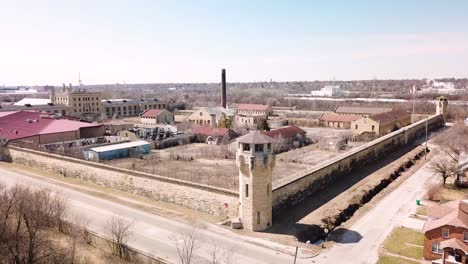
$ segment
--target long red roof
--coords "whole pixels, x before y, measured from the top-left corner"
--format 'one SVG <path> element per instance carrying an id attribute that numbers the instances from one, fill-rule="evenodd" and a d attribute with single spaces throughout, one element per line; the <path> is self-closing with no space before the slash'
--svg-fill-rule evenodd
<path id="1" fill-rule="evenodd" d="M 199 127 L 195 127 L 192 129 L 192 133 L 196 135 L 212 136 L 217 137 L 222 137 L 227 134 L 230 130 L 231 129 L 225 128 L 217 128 L 205 127 L 201 126 Z"/>
<path id="2" fill-rule="evenodd" d="M 81 128 L 90 127 L 95 127 L 102 126 L 99 124 L 87 123 L 61 119 L 47 118 L 45 114 L 39 112 L 19 111 L 18 112 L 14 112 L 7 115 L 0 115 L 0 137 L 10 140 L 25 138 L 38 135 L 58 133 L 64 132 L 77 131 Z"/>
<path id="3" fill-rule="evenodd" d="M 280 136 L 283 138 L 288 138 L 301 134 L 306 134 L 306 131 L 296 126 L 287 126 L 289 127 L 285 127 L 269 131 L 266 131 L 262 133 L 272 138 L 276 138 Z"/>
<path id="4" fill-rule="evenodd" d="M 236 108 L 239 110 L 247 110 L 260 111 L 264 111 L 268 110 L 270 106 L 269 105 L 257 104 L 240 104 L 234 103 L 230 105 L 232 106 L 230 107 Z"/>

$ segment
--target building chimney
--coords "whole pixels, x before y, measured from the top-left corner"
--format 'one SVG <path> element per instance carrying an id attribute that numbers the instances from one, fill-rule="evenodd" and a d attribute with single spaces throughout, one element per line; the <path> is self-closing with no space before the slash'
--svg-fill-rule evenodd
<path id="1" fill-rule="evenodd" d="M 215 128 L 217 127 L 216 122 L 216 115 L 214 114 L 209 115 L 211 116 L 210 126 L 211 128 Z"/>
<path id="2" fill-rule="evenodd" d="M 55 91 L 55 87 L 53 87 L 49 90 L 50 102 L 53 104 L 55 104 L 56 100 Z"/>
<path id="3" fill-rule="evenodd" d="M 225 108 L 227 107 L 226 96 L 226 70 L 224 69 L 222 69 L 221 78 L 222 93 L 221 98 L 221 105 L 224 109 Z"/>

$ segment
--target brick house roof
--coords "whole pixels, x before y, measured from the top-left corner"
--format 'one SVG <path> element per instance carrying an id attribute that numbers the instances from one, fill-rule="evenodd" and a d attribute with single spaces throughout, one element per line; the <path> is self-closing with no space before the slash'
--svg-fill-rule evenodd
<path id="1" fill-rule="evenodd" d="M 453 238 L 440 242 L 440 248 L 444 249 L 445 248 L 454 248 L 459 249 L 466 253 L 468 253 L 468 245 L 467 245 L 458 239 L 456 238 Z"/>
<path id="2" fill-rule="evenodd" d="M 452 209 L 453 204 L 446 206 L 437 205 L 428 212 L 433 215 L 427 215 L 430 217 L 439 216 L 439 218 L 425 222 L 423 229 L 424 234 L 428 231 L 447 225 L 451 226 L 462 227 L 468 230 L 468 201 L 458 201 L 458 206 Z"/>
<path id="3" fill-rule="evenodd" d="M 269 109 L 270 107 L 269 105 L 257 104 L 238 104 L 234 103 L 230 105 L 231 108 L 235 108 L 239 110 L 244 110 L 261 111 L 265 111 Z"/>
<path id="4" fill-rule="evenodd" d="M 350 122 L 358 120 L 360 117 L 361 116 L 350 114 L 352 115 L 343 115 L 327 113 L 323 113 L 319 119 L 320 121 L 329 122 Z"/>
<path id="5" fill-rule="evenodd" d="M 268 136 L 272 138 L 277 138 L 281 136 L 283 138 L 289 138 L 294 137 L 298 135 L 302 135 L 306 134 L 306 131 L 296 126 L 287 126 L 289 127 L 285 127 L 263 132 L 263 134 Z"/>
<path id="6" fill-rule="evenodd" d="M 376 114 L 369 116 L 369 118 L 381 124 L 385 124 L 398 121 L 404 118 L 406 118 L 410 116 L 406 111 L 399 109 L 395 110 L 394 110 L 387 112 Z"/>

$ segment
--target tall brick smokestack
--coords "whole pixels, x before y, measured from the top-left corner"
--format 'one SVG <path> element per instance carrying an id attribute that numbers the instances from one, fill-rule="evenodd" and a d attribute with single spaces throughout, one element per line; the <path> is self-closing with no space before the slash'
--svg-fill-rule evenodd
<path id="1" fill-rule="evenodd" d="M 221 98 L 221 105 L 224 109 L 225 108 L 227 107 L 227 103 L 226 86 L 226 70 L 224 69 L 222 69 L 221 78 L 222 93 Z"/>

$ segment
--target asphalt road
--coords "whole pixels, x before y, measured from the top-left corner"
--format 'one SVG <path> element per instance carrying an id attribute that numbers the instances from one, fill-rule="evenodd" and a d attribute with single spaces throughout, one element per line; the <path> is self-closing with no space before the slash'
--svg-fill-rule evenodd
<path id="1" fill-rule="evenodd" d="M 373 264 L 377 262 L 379 248 L 385 239 L 396 226 L 404 225 L 405 226 L 413 224 L 408 216 L 416 211 L 416 199 L 421 199 L 427 190 L 427 184 L 431 184 L 439 182 L 439 178 L 435 176 L 428 168 L 430 163 L 428 162 L 417 171 L 398 187 L 380 201 L 369 211 L 365 214 L 353 225 L 349 229 L 344 235 L 341 240 L 328 251 L 322 253 L 314 259 L 314 263 L 342 263 L 365 264 Z"/>
<path id="2" fill-rule="evenodd" d="M 113 216 L 118 215 L 133 223 L 132 228 L 132 235 L 129 240 L 129 245 L 140 250 L 167 260 L 173 263 L 180 263 L 175 244 L 183 238 L 182 233 L 192 231 L 194 226 L 139 210 L 120 204 L 86 194 L 58 185 L 53 181 L 34 176 L 21 174 L 0 168 L 0 184 L 13 185 L 17 183 L 39 188 L 43 187 L 68 198 L 70 215 L 76 215 L 90 219 L 89 229 L 102 235 L 109 236 L 105 226 Z M 231 251 L 233 255 L 233 263 L 239 264 L 250 263 L 293 263 L 293 256 L 265 247 L 248 242 L 239 235 L 224 229 L 223 233 L 213 232 L 202 228 L 197 230 L 198 238 L 195 250 L 195 263 L 206 263 L 210 258 L 214 243 L 224 253 Z M 297 263 L 311 263 L 311 259 L 298 259 Z M 270 243 L 274 246 L 279 246 L 270 242 L 264 243 Z"/>

